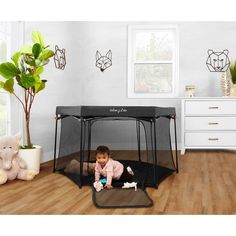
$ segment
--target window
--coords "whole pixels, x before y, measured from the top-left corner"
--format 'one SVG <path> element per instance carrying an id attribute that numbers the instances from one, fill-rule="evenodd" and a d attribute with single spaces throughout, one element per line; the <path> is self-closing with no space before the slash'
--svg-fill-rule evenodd
<path id="1" fill-rule="evenodd" d="M 178 70 L 177 51 L 177 27 L 169 26 L 137 25 L 128 26 L 128 97 L 135 98 L 148 98 L 169 97 L 173 97 L 177 95 L 178 75 L 177 68 Z"/>
<path id="2" fill-rule="evenodd" d="M 9 134 L 10 132 L 10 95 L 2 89 L 0 87 L 0 136 Z M 0 22 L 0 63 L 1 63 L 9 59 L 10 45 L 10 23 L 6 22 Z M 4 79 L 0 78 L 0 81 Z"/>

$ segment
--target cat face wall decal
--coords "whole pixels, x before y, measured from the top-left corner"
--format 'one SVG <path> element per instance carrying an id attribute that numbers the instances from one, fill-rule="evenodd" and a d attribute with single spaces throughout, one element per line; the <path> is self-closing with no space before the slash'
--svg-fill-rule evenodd
<path id="1" fill-rule="evenodd" d="M 226 72 L 230 65 L 230 61 L 228 55 L 229 51 L 226 49 L 221 52 L 214 52 L 213 50 L 209 49 L 208 52 L 208 57 L 206 62 L 207 68 L 208 66 L 209 71 L 214 72 Z"/>
<path id="2" fill-rule="evenodd" d="M 106 69 L 112 65 L 112 54 L 111 50 L 108 51 L 105 56 L 102 56 L 100 52 L 97 49 L 96 54 L 96 67 L 100 68 L 101 72 L 102 72 Z"/>
<path id="3" fill-rule="evenodd" d="M 66 61 L 65 53 L 65 49 L 59 49 L 59 48 L 56 44 L 55 48 L 55 52 L 54 59 L 55 67 L 59 69 L 63 70 L 65 69 Z"/>

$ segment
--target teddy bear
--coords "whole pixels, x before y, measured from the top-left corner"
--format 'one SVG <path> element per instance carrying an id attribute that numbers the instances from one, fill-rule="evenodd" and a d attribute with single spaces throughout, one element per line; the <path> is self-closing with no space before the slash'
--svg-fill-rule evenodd
<path id="1" fill-rule="evenodd" d="M 19 179 L 24 180 L 32 180 L 37 173 L 35 172 L 37 171 L 29 170 L 28 171 L 27 166 L 24 160 L 20 158 L 18 154 L 20 145 L 21 138 L 21 134 L 20 133 L 13 136 L 4 136 L 0 137 L 0 184 L 4 184 L 5 183 L 9 180 Z"/>

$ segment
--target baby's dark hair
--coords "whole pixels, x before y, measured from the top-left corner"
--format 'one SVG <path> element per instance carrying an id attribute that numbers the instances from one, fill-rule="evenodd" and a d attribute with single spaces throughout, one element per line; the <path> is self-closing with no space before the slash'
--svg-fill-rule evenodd
<path id="1" fill-rule="evenodd" d="M 108 147 L 106 146 L 100 145 L 102 146 L 98 146 L 96 150 L 95 155 L 97 155 L 99 153 L 104 154 L 105 153 L 109 155 L 110 155 L 110 151 Z"/>

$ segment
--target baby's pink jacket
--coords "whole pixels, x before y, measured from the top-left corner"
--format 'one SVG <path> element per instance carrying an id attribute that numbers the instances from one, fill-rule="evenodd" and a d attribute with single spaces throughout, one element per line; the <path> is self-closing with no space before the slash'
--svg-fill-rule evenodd
<path id="1" fill-rule="evenodd" d="M 95 170 L 95 179 L 97 182 L 100 178 L 100 174 L 101 175 L 107 178 L 107 184 L 111 184 L 112 180 L 113 179 L 118 180 L 122 174 L 124 169 L 124 167 L 121 163 L 110 158 L 107 163 L 102 169 L 101 165 L 97 162 L 96 161 Z"/>

